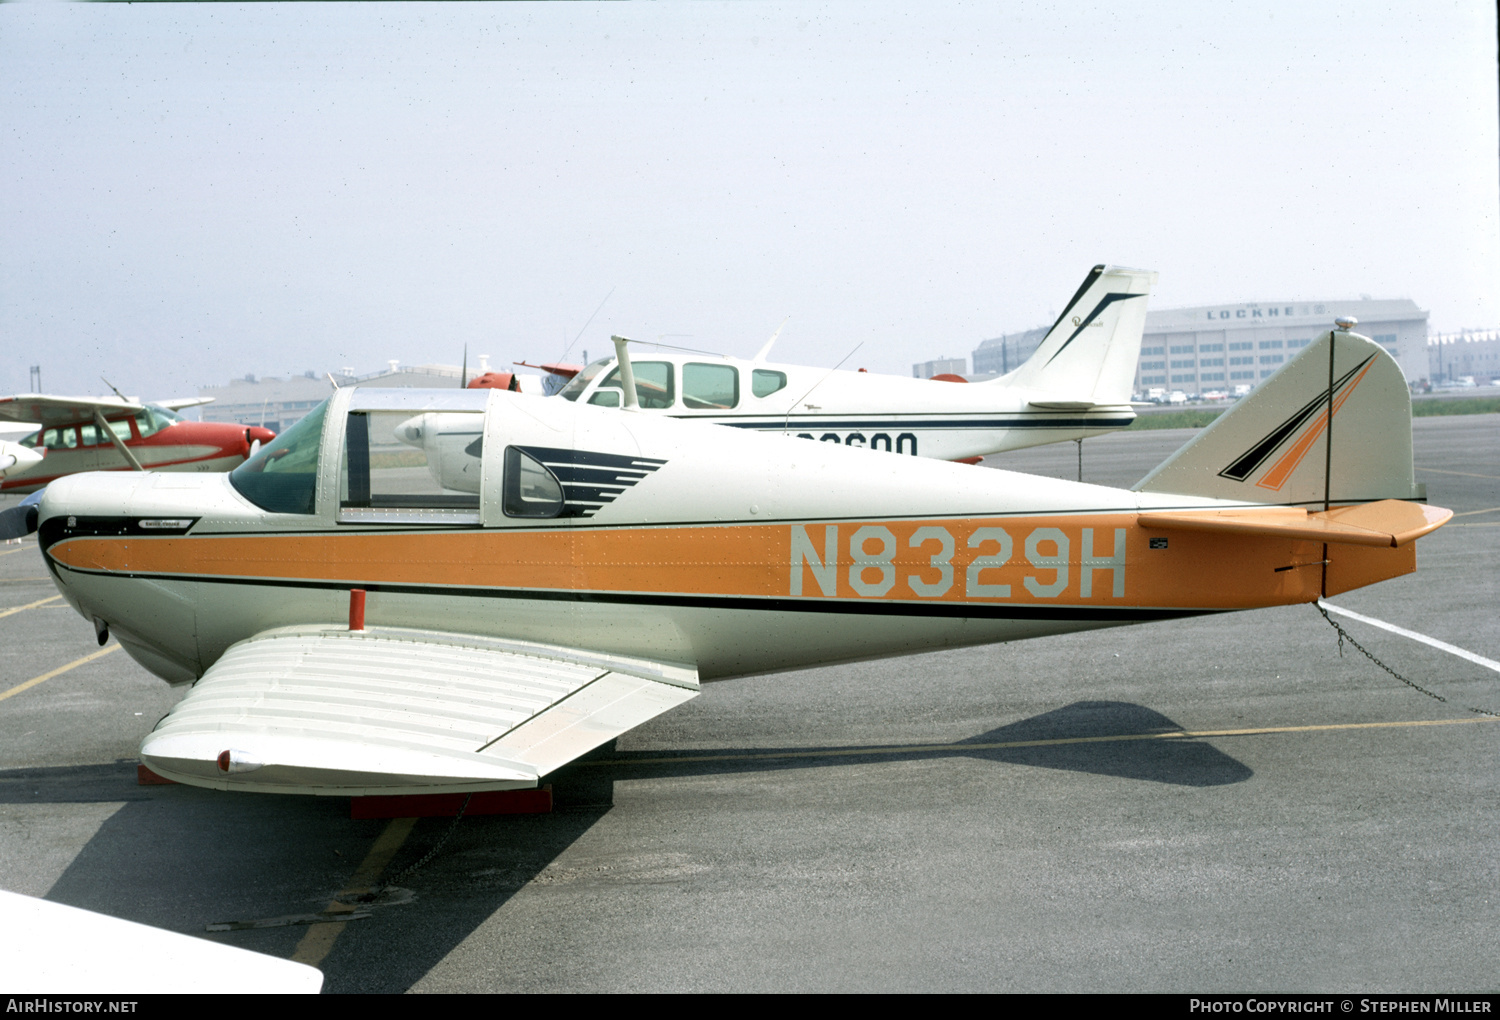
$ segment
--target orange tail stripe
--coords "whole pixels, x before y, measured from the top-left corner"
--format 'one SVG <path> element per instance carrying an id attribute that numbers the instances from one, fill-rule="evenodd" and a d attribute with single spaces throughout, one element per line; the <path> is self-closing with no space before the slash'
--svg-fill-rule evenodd
<path id="1" fill-rule="evenodd" d="M 1278 492 L 1283 487 L 1321 435 L 1327 425 L 1328 413 L 1325 409 L 1303 435 L 1272 467 L 1255 485 Z M 1333 411 L 1335 415 L 1370 369 L 1368 365 L 1334 401 Z"/>

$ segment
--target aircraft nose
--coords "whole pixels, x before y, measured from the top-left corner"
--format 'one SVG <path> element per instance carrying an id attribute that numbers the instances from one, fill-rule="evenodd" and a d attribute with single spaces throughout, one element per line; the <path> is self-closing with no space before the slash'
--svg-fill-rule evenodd
<path id="1" fill-rule="evenodd" d="M 43 459 L 42 455 L 35 450 L 24 446 L 18 443 L 0 442 L 0 477 L 5 477 L 10 474 L 18 474 L 41 463 Z"/>
<path id="2" fill-rule="evenodd" d="M 264 429 L 257 425 L 252 425 L 251 428 L 245 429 L 245 445 L 253 453 L 276 438 L 276 434 L 268 429 Z"/>

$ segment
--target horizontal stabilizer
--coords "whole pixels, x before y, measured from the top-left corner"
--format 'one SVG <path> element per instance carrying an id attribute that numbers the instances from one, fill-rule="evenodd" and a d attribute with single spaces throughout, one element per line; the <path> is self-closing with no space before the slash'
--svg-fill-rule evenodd
<path id="1" fill-rule="evenodd" d="M 1153 512 L 1141 514 L 1137 522 L 1144 528 L 1172 531 L 1226 532 L 1378 547 L 1400 547 L 1442 526 L 1453 515 L 1451 510 L 1398 500 L 1388 499 L 1316 513 L 1293 507 L 1237 508 L 1232 510 L 1180 512 Z"/>
<path id="2" fill-rule="evenodd" d="M 527 788 L 552 770 L 698 694 L 696 671 L 686 667 L 485 638 L 386 628 L 363 631 L 308 627 L 268 631 L 230 647 L 142 743 L 142 762 L 166 778 L 210 788 L 332 795 L 428 793 Z"/>

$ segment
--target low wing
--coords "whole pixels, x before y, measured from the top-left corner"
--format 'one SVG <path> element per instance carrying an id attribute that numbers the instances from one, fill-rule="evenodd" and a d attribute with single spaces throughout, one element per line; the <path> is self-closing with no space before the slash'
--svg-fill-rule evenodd
<path id="1" fill-rule="evenodd" d="M 0 890 L 0 915 L 6 922 L 5 964 L 8 992 L 40 996 L 65 991 L 70 996 L 109 996 L 174 993 L 219 994 L 318 993 L 323 985 L 323 973 L 309 965 L 55 902 Z"/>
<path id="2" fill-rule="evenodd" d="M 357 632 L 302 626 L 267 631 L 230 647 L 142 743 L 141 760 L 156 773 L 191 785 L 270 792 L 345 795 L 453 792 L 535 787 L 539 778 L 616 736 L 697 695 L 697 671 L 677 665 L 475 637 L 383 628 Z"/>
<path id="3" fill-rule="evenodd" d="M 35 394 L 24 394 L 0 398 L 0 421 L 35 423 L 45 428 L 91 423 L 96 410 L 107 416 L 115 414 L 140 412 L 145 405 L 117 399 L 80 397 L 65 397 Z"/>

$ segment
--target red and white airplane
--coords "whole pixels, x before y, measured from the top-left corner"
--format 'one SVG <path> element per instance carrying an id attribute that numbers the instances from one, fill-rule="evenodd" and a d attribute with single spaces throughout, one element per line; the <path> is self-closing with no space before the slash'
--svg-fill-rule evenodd
<path id="1" fill-rule="evenodd" d="M 80 472 L 118 470 L 157 470 L 191 472 L 225 472 L 239 465 L 262 443 L 269 442 L 276 434 L 264 428 L 236 424 L 185 421 L 176 411 L 209 402 L 210 398 L 191 398 L 148 404 L 122 399 L 27 394 L 0 398 L 0 421 L 40 425 L 39 431 L 18 442 L 0 441 L 0 493 L 33 493 L 59 477 Z"/>

